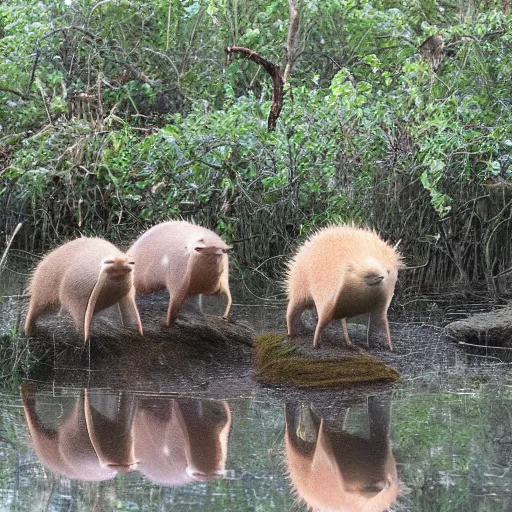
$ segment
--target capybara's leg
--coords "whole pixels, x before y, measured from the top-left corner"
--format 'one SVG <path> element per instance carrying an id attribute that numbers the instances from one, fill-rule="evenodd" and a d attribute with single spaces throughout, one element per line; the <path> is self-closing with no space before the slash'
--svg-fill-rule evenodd
<path id="1" fill-rule="evenodd" d="M 321 332 L 325 326 L 326 326 L 331 322 L 332 318 L 332 308 L 320 307 L 317 304 L 318 319 L 314 335 L 313 343 L 314 347 L 319 347 L 320 341 Z"/>
<path id="2" fill-rule="evenodd" d="M 288 336 L 292 337 L 297 335 L 300 329 L 301 317 L 302 313 L 305 309 L 302 303 L 297 302 L 291 297 L 288 306 L 286 315 Z"/>
<path id="3" fill-rule="evenodd" d="M 170 294 L 168 310 L 166 318 L 166 325 L 167 327 L 171 326 L 174 322 L 178 313 L 178 312 L 182 305 L 185 298 L 182 294 L 176 294 L 174 295 Z"/>
<path id="4" fill-rule="evenodd" d="M 220 277 L 220 281 L 219 292 L 225 294 L 227 299 L 227 303 L 225 311 L 222 317 L 223 319 L 227 320 L 229 315 L 232 304 L 232 298 L 229 286 L 229 273 L 227 259 L 226 259 L 224 264 L 224 268 L 222 273 Z"/>
<path id="5" fill-rule="evenodd" d="M 31 299 L 25 321 L 24 327 L 24 331 L 26 336 L 30 336 L 32 332 L 33 326 L 37 318 L 44 308 L 44 306 L 33 299 Z"/>
<path id="6" fill-rule="evenodd" d="M 224 313 L 222 317 L 224 320 L 228 320 L 229 315 L 232 304 L 232 297 L 230 291 L 229 286 L 223 290 L 226 295 L 227 299 L 227 305 Z"/>
<path id="7" fill-rule="evenodd" d="M 372 312 L 369 316 L 367 334 L 367 342 L 369 347 L 371 343 L 380 343 L 384 335 L 386 338 L 386 343 L 390 351 L 392 351 L 391 337 L 390 334 L 389 323 L 387 317 L 387 311 L 383 310 L 385 311 Z"/>
<path id="8" fill-rule="evenodd" d="M 84 336 L 85 343 L 89 337 L 90 327 L 90 320 L 85 326 L 86 309 L 86 305 L 82 304 L 70 303 L 66 309 L 70 314 L 76 327 L 79 332 L 83 332 Z M 92 321 L 92 315 L 91 318 Z"/>
<path id="9" fill-rule="evenodd" d="M 389 444 L 390 416 L 391 400 L 391 396 L 382 395 L 382 396 L 369 396 L 367 402 L 369 425 L 369 434 L 371 441 L 375 440 L 376 444 L 381 443 L 387 445 Z"/>
<path id="10" fill-rule="evenodd" d="M 122 322 L 124 326 L 137 326 L 137 329 L 140 334 L 143 335 L 143 331 L 139 313 L 135 300 L 135 294 L 134 290 L 126 296 L 121 299 L 118 304 L 119 306 L 119 310 L 121 314 Z"/>
<path id="11" fill-rule="evenodd" d="M 342 324 L 344 335 L 344 336 L 347 346 L 351 346 L 352 344 L 351 340 L 349 336 L 348 329 L 347 320 L 346 318 L 342 318 L 341 322 Z"/>

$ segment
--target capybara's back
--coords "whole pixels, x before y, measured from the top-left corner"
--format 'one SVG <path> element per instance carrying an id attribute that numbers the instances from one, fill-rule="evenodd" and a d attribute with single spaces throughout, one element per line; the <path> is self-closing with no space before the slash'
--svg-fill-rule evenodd
<path id="1" fill-rule="evenodd" d="M 289 299 L 287 318 L 289 335 L 293 335 L 302 310 L 316 307 L 319 317 L 320 329 L 334 319 L 344 319 L 361 314 L 386 310 L 392 297 L 400 263 L 400 255 L 373 231 L 349 226 L 331 226 L 319 231 L 303 244 L 290 263 L 286 285 Z M 318 342 L 319 330 L 314 341 Z"/>
<path id="2" fill-rule="evenodd" d="M 63 280 L 69 270 L 74 273 L 77 284 L 84 283 L 92 290 L 98 276 L 101 260 L 107 252 L 121 252 L 110 243 L 102 239 L 82 237 L 65 243 L 48 253 L 37 266 L 31 278 L 27 291 L 31 298 L 26 323 L 30 323 L 35 313 L 60 302 L 61 286 Z"/>

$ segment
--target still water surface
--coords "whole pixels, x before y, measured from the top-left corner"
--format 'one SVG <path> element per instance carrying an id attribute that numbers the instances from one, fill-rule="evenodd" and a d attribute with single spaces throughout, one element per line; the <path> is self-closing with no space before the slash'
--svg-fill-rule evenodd
<path id="1" fill-rule="evenodd" d="M 20 396 L 2 395 L 0 448 L 2 466 L 0 500 L 3 510 L 96 510 L 100 511 L 205 510 L 306 510 L 306 503 L 318 510 L 382 510 L 394 501 L 396 510 L 445 511 L 511 511 L 512 397 L 509 386 L 474 381 L 471 387 L 441 391 L 407 386 L 367 399 L 347 409 L 301 402 L 249 399 L 214 400 L 103 390 L 51 389 L 24 383 Z"/>
<path id="2" fill-rule="evenodd" d="M 508 364 L 493 356 L 468 355 L 448 343 L 438 328 L 420 325 L 409 331 L 397 323 L 391 325 L 397 336 L 393 361 L 405 379 L 400 384 L 367 394 L 347 390 L 309 393 L 255 385 L 253 391 L 229 392 L 223 399 L 174 391 L 171 384 L 124 389 L 120 386 L 77 388 L 50 382 L 28 381 L 0 395 L 0 511 L 303 511 L 307 510 L 350 511 L 406 510 L 411 511 L 512 511 L 512 375 Z M 272 330 L 282 319 L 278 310 L 248 309 L 257 330 Z"/>

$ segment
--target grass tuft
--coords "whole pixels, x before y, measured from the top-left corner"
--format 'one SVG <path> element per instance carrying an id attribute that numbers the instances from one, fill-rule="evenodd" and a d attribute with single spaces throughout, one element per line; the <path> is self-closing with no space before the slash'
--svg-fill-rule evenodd
<path id="1" fill-rule="evenodd" d="M 365 354 L 358 354 L 345 357 L 313 357 L 300 354 L 298 347 L 291 342 L 287 341 L 284 334 L 269 333 L 257 337 L 255 347 L 256 377 L 260 382 L 289 384 L 304 388 L 324 388 L 343 387 L 363 383 L 386 382 L 393 382 L 400 379 L 398 372 L 373 356 Z"/>

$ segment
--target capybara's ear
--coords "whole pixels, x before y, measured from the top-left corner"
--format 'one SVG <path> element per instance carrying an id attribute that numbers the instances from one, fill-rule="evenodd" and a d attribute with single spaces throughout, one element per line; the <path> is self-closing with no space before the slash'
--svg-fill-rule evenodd
<path id="1" fill-rule="evenodd" d="M 204 241 L 202 238 L 198 240 L 197 241 L 194 245 L 194 250 L 198 252 L 201 252 L 204 248 L 208 247 L 207 246 Z"/>

